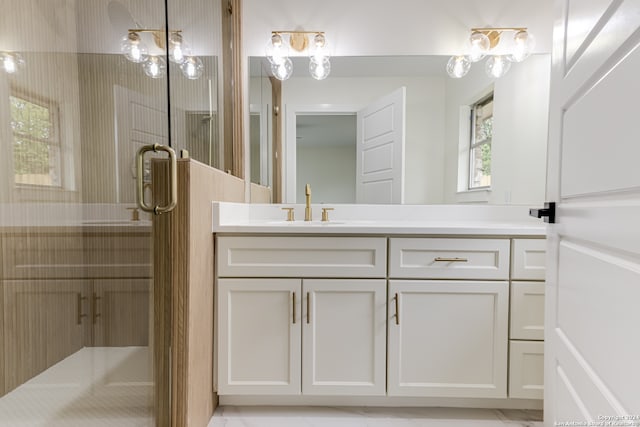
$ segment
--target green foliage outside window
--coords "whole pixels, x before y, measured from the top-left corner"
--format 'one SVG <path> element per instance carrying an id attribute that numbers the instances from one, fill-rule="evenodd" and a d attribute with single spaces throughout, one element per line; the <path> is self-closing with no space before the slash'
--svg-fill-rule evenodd
<path id="1" fill-rule="evenodd" d="M 53 170 L 57 165 L 57 154 L 59 150 L 58 144 L 54 137 L 54 117 L 50 107 L 15 96 L 10 96 L 11 126 L 14 137 L 13 146 L 14 172 L 16 183 L 22 183 L 40 185 L 56 185 L 56 176 L 59 171 Z"/>

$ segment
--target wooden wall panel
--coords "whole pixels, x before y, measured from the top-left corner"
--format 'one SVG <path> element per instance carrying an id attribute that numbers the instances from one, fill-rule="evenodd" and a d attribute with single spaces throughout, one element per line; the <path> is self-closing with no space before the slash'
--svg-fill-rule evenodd
<path id="1" fill-rule="evenodd" d="M 154 246 L 163 245 L 169 252 L 163 255 L 169 257 L 163 261 L 156 258 L 154 279 L 159 283 L 154 290 L 170 296 L 171 326 L 170 330 L 171 354 L 171 366 L 166 365 L 168 359 L 167 355 L 157 354 L 165 369 L 171 369 L 171 427 L 206 427 L 217 404 L 217 397 L 213 391 L 214 341 L 214 243 L 212 231 L 212 201 L 244 202 L 245 184 L 243 180 L 190 159 L 178 160 L 178 204 L 171 213 L 156 217 L 155 221 L 165 229 L 166 236 L 157 235 L 158 241 L 154 240 Z M 156 339 L 167 339 L 163 334 L 156 333 Z M 164 286 L 170 286 L 168 294 Z M 156 310 L 163 308 L 156 304 Z"/>
<path id="2" fill-rule="evenodd" d="M 267 203 L 265 204 L 271 203 L 272 197 L 271 188 L 263 186 L 254 183 L 250 183 L 250 202 L 253 203 Z"/>
<path id="3" fill-rule="evenodd" d="M 5 347 L 4 334 L 4 282 L 0 279 L 0 306 L 2 309 L 0 312 L 0 343 L 2 347 L 2 350 L 0 350 L 0 396 L 2 396 L 6 393 L 5 382 L 5 367 L 4 356 L 6 345 Z M 1 245 L 2 242 L 0 238 L 0 250 L 4 251 Z M 1 269 L 0 272 L 0 277 L 2 277 L 1 274 Z"/>
<path id="4" fill-rule="evenodd" d="M 273 110 L 272 113 L 273 132 L 272 136 L 273 152 L 273 157 L 272 161 L 273 165 L 273 181 L 272 185 L 273 189 L 272 200 L 275 203 L 282 203 L 282 190 L 283 186 L 282 181 L 283 168 L 282 137 L 282 123 L 281 119 L 282 103 L 282 82 L 274 77 L 270 77 L 272 89 Z"/>

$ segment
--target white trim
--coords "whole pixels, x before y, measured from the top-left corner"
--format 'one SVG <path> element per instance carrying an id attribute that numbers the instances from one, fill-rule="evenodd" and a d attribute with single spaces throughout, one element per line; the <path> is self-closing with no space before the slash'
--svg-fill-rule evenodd
<path id="1" fill-rule="evenodd" d="M 431 407 L 474 408 L 531 409 L 538 410 L 543 408 L 543 400 L 523 399 L 459 398 L 435 398 L 413 397 L 373 396 L 307 396 L 303 395 L 293 396 L 259 396 L 249 395 L 245 396 L 233 395 L 219 395 L 220 405 L 253 406 L 258 405 L 295 406 L 319 406 L 340 406 L 344 407 L 355 406 L 386 407 Z"/>
<path id="2" fill-rule="evenodd" d="M 347 115 L 355 114 L 365 106 L 349 104 L 345 105 L 339 104 L 291 104 L 284 106 L 285 112 L 285 140 L 283 146 L 283 156 L 284 160 L 282 181 L 283 185 L 283 203 L 296 203 L 296 119 L 297 115 L 309 115 L 313 114 L 318 115 Z"/>
<path id="3" fill-rule="evenodd" d="M 488 188 L 483 188 L 481 189 L 476 189 L 464 191 L 460 191 L 456 193 L 456 203 L 488 203 L 491 195 L 491 190 Z"/>

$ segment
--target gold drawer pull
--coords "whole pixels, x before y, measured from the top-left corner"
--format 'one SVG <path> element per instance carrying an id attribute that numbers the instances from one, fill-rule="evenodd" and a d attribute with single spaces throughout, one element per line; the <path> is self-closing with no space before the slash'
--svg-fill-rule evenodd
<path id="1" fill-rule="evenodd" d="M 101 314 L 97 312 L 98 308 L 98 300 L 103 299 L 94 292 L 92 295 L 92 324 L 96 325 L 98 317 L 101 317 Z"/>
<path id="2" fill-rule="evenodd" d="M 293 312 L 293 324 L 296 324 L 296 319 L 297 315 L 296 310 L 296 294 L 294 291 L 292 294 Z"/>
<path id="3" fill-rule="evenodd" d="M 306 312 L 307 316 L 306 323 L 309 324 L 310 324 L 310 294 L 311 293 L 307 292 L 306 301 Z"/>
<path id="4" fill-rule="evenodd" d="M 436 257 L 435 259 L 434 257 L 434 262 L 468 262 L 468 259 L 466 258 L 452 257 Z"/>
<path id="5" fill-rule="evenodd" d="M 398 293 L 395 293 L 395 298 L 394 296 L 395 304 L 395 321 L 396 325 L 398 325 L 400 324 L 399 313 L 399 298 Z"/>
<path id="6" fill-rule="evenodd" d="M 87 299 L 80 294 L 82 293 L 77 293 L 77 325 L 81 325 L 82 321 L 82 317 L 83 318 L 87 317 L 87 314 L 82 314 L 82 301 Z"/>

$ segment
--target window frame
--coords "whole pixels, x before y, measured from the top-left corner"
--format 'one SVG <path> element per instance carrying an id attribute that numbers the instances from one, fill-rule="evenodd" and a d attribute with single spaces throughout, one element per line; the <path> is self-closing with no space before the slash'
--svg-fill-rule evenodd
<path id="1" fill-rule="evenodd" d="M 11 142 L 12 154 L 13 184 L 15 189 L 36 189 L 43 190 L 60 191 L 65 189 L 65 182 L 64 173 L 65 163 L 63 142 L 62 137 L 60 105 L 55 101 L 32 93 L 14 86 L 11 87 L 9 96 L 47 109 L 49 113 L 51 128 L 51 134 L 49 139 L 43 139 L 17 132 L 11 129 L 12 140 Z M 14 151 L 15 149 L 16 137 L 33 142 L 44 144 L 50 149 L 50 147 L 57 147 L 59 155 L 59 169 L 57 172 L 59 176 L 59 183 L 51 185 L 43 184 L 22 183 L 16 182 L 15 178 L 16 168 Z M 13 122 L 13 116 L 9 119 Z"/>
<path id="2" fill-rule="evenodd" d="M 493 136 L 481 142 L 476 142 L 476 124 L 477 116 L 476 111 L 478 107 L 483 107 L 490 103 L 494 103 L 494 92 L 492 89 L 489 93 L 482 97 L 477 101 L 469 106 L 470 111 L 470 115 L 469 119 L 470 123 L 470 127 L 468 145 L 468 154 L 467 158 L 468 162 L 468 168 L 467 191 L 486 190 L 491 190 L 491 184 L 487 185 L 480 185 L 476 186 L 472 185 L 474 181 L 473 154 L 474 156 L 475 149 L 482 147 L 483 145 L 487 145 L 491 148 Z M 493 112 L 491 116 L 493 118 Z"/>

